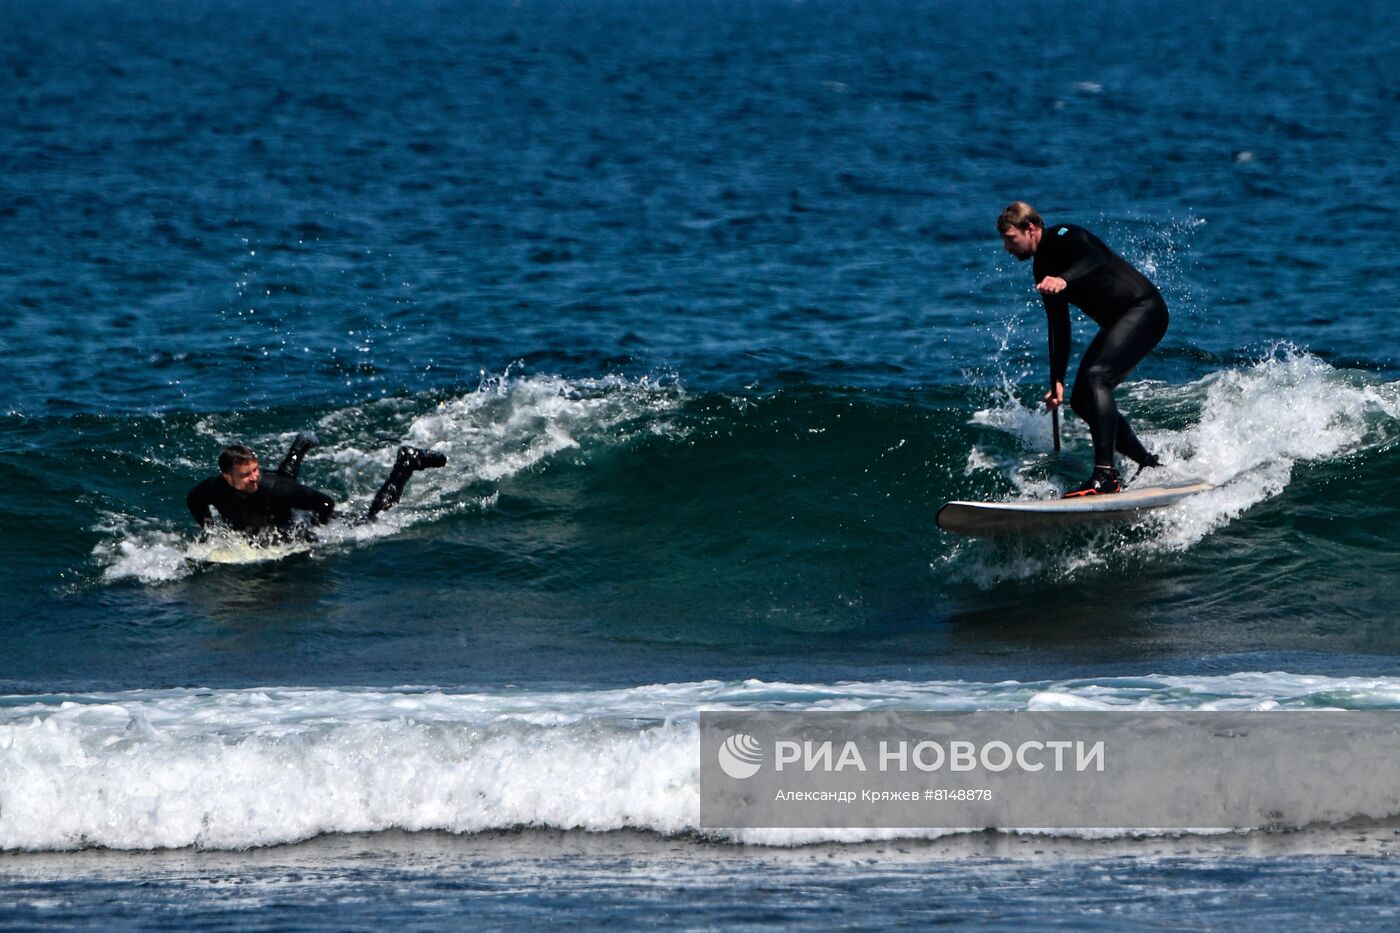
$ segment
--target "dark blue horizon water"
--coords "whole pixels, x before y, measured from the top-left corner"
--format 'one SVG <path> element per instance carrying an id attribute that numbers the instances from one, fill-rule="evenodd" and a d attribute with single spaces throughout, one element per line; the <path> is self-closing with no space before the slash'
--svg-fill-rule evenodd
<path id="1" fill-rule="evenodd" d="M 37 793 L 19 778 L 57 762 L 87 761 L 49 785 L 126 772 L 105 750 L 101 710 L 125 709 L 156 773 L 189 763 L 158 738 L 204 722 L 213 748 L 245 742 L 220 715 L 264 690 L 314 688 L 318 712 L 297 722 L 353 726 L 366 703 L 411 703 L 386 688 L 468 693 L 505 718 L 521 700 L 582 716 L 651 724 L 722 690 L 756 690 L 761 702 L 1024 704 L 1047 692 L 1089 702 L 1368 708 L 1400 705 L 1395 579 L 1400 543 L 1400 282 L 1388 234 L 1400 131 L 1399 12 L 1375 0 L 1237 7 L 1169 2 L 921 3 L 752 0 L 369 2 L 15 0 L 0 23 L 0 336 L 8 377 L 0 400 L 1 710 L 17 711 L 0 758 L 0 848 L 164 846 L 185 824 L 114 816 L 115 777 L 44 815 L 14 817 Z M 1220 487 L 1155 522 L 1039 540 L 970 542 L 939 533 L 933 519 L 946 499 L 1052 496 L 1087 469 L 1088 433 L 1071 417 L 1058 459 L 1042 411 L 1045 323 L 1026 268 L 1000 251 L 993 219 L 1014 198 L 1092 229 L 1157 281 L 1173 310 L 1170 332 L 1118 397 L 1173 479 L 1206 478 Z M 361 513 L 402 442 L 444 450 L 450 466 L 414 478 L 402 506 L 376 527 L 333 526 L 305 553 L 238 555 L 236 542 L 197 540 L 182 501 L 228 441 L 251 443 L 269 463 L 300 430 L 320 437 L 303 477 Z M 572 823 L 528 807 L 484 828 L 610 826 L 620 803 L 607 794 Z M 92 756 L 13 744 L 33 715 Z M 297 829 L 253 823 L 230 830 L 233 848 L 305 837 Z M 656 697 L 619 711 L 596 698 L 618 689 Z M 778 885 L 807 883 L 776 861 L 760 869 Z M 1304 891 L 1295 862 L 1268 883 Z M 63 822 L 69 811 L 115 832 L 109 837 Z M 62 727 L 66 700 L 98 711 Z M 686 831 L 684 813 L 642 827 Z M 1188 905 L 1153 920 L 1193 925 Z M 342 813 L 322 833 L 359 831 Z M 190 806 L 241 799 L 229 787 Z M 1076 320 L 1076 355 L 1093 331 Z"/>
<path id="2" fill-rule="evenodd" d="M 1005 320 L 1025 271 L 999 254 L 987 220 L 1012 196 L 1103 230 L 1123 252 L 1152 257 L 1180 320 L 1167 343 L 1231 362 L 1284 338 L 1334 360 L 1394 375 L 1395 329 L 1379 311 L 1397 292 L 1383 236 L 1396 89 L 1384 76 L 1386 6 L 1309 4 L 1307 39 L 1254 14 L 1171 4 L 874 4 L 858 15 L 841 3 L 595 3 L 343 4 L 333 13 L 309 4 L 17 4 L 6 35 L 5 262 L 6 342 L 34 360 L 14 374 L 12 411 L 108 413 L 115 395 L 136 411 L 233 410 L 305 397 L 326 405 L 399 392 L 464 388 L 518 360 L 562 375 L 592 377 L 614 369 L 675 372 L 693 386 L 726 390 L 807 376 L 834 385 L 963 385 L 960 369 L 989 355 L 982 326 Z M 1118 42 L 1083 42 L 1120 19 Z"/>

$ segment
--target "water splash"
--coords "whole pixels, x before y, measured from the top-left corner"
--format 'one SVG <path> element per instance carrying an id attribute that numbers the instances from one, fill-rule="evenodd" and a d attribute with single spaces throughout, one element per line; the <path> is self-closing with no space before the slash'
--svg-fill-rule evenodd
<path id="1" fill-rule="evenodd" d="M 1380 449 L 1400 433 L 1400 383 L 1381 383 L 1361 372 L 1339 370 L 1295 347 L 1281 344 L 1251 366 L 1217 372 L 1184 387 L 1146 381 L 1130 384 L 1119 394 L 1146 446 L 1161 456 L 1166 466 L 1152 477 L 1153 483 L 1168 484 L 1204 480 L 1217 487 L 1149 515 L 1130 529 L 1109 527 L 1053 541 L 1018 540 L 956 545 L 946 559 L 959 578 L 981 586 L 1044 575 L 1064 579 L 1086 569 L 1103 567 L 1107 559 L 1137 559 L 1186 550 L 1262 502 L 1285 492 L 1300 465 L 1326 463 Z M 1013 489 L 1012 499 L 1045 498 L 1062 490 L 1064 479 L 1045 480 L 1043 460 L 977 446 L 968 455 L 966 475 L 989 472 Z M 973 422 L 1014 438 L 1020 450 L 1048 451 L 1048 420 L 1039 410 L 1023 406 L 1010 390 L 997 395 L 993 407 L 974 413 Z M 1088 444 L 1088 432 L 1076 420 L 1065 425 L 1067 450 Z M 1154 427 L 1153 422 L 1165 412 L 1168 419 L 1188 421 L 1181 427 Z"/>
<path id="2" fill-rule="evenodd" d="M 340 516 L 361 516 L 393 464 L 398 447 L 405 443 L 447 453 L 449 466 L 416 473 L 401 504 L 372 523 L 338 520 L 316 529 L 316 552 L 390 536 L 418 523 L 436 521 L 451 514 L 492 508 L 495 492 L 480 494 L 472 487 L 524 473 L 565 452 L 623 445 L 640 435 L 679 432 L 669 416 L 684 403 L 684 391 L 673 382 L 615 376 L 573 380 L 551 375 L 516 375 L 509 372 L 484 378 L 476 391 L 451 399 L 389 398 L 324 414 L 314 426 L 326 444 L 311 451 L 302 470 L 305 480 L 336 495 Z M 272 561 L 312 549 L 306 544 L 253 544 L 233 533 L 193 536 L 182 523 L 108 512 L 97 529 L 104 539 L 93 550 L 104 579 L 160 583 L 187 576 L 202 564 Z M 255 449 L 274 450 L 288 442 L 291 434 L 250 439 Z M 215 424 L 203 420 L 198 428 L 224 440 Z"/>
<path id="3" fill-rule="evenodd" d="M 1285 672 L 1243 672 L 1218 677 L 1141 676 L 1034 681 L 889 681 L 822 683 L 711 681 L 650 684 L 614 690 L 525 690 L 456 691 L 430 687 L 382 689 L 267 687 L 237 690 L 181 689 L 0 698 L 0 849 L 63 850 L 87 847 L 240 849 L 293 842 L 323 834 L 401 829 L 470 833 L 529 826 L 607 832 L 630 827 L 665 835 L 699 833 L 698 711 L 758 710 L 898 711 L 1057 710 L 1200 711 L 1386 709 L 1400 707 L 1400 682 L 1393 678 L 1337 678 Z M 775 845 L 940 835 L 943 830 L 821 829 L 721 831 L 721 841 Z M 1063 830 L 1068 836 L 1114 835 L 1113 830 Z"/>

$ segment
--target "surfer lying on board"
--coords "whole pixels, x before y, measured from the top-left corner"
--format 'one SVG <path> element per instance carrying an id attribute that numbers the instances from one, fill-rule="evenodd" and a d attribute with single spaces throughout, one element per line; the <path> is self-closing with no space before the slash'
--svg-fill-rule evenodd
<path id="1" fill-rule="evenodd" d="M 1065 494 L 1066 498 L 1119 492 L 1123 488 L 1115 466 L 1114 450 L 1139 464 L 1139 469 L 1161 465 L 1143 446 L 1115 405 L 1113 391 L 1160 340 L 1168 327 L 1168 311 L 1160 292 L 1145 276 L 1086 229 L 1066 224 L 1046 228 L 1040 215 L 1026 202 L 1014 202 L 1001 213 L 996 223 L 1006 251 L 1020 260 L 1033 259 L 1033 275 L 1048 318 L 1051 383 L 1043 401 L 1053 411 L 1063 404 L 1071 331 L 1068 304 L 1073 303 L 1101 327 L 1082 357 L 1070 400 L 1071 408 L 1090 426 L 1096 466 L 1087 482 Z"/>
<path id="2" fill-rule="evenodd" d="M 262 474 L 256 453 L 244 445 L 232 445 L 223 450 L 218 460 L 220 475 L 209 477 L 191 490 L 185 501 L 194 520 L 203 528 L 210 520 L 211 506 L 232 529 L 252 535 L 287 533 L 292 529 L 295 511 L 309 512 L 319 525 L 330 520 L 335 510 L 335 501 L 323 492 L 296 482 L 303 459 L 316 442 L 313 437 L 299 433 L 273 475 Z M 391 473 L 374 498 L 366 517 L 369 521 L 398 502 L 409 479 L 419 469 L 441 467 L 447 462 L 444 454 L 405 446 L 400 448 Z"/>

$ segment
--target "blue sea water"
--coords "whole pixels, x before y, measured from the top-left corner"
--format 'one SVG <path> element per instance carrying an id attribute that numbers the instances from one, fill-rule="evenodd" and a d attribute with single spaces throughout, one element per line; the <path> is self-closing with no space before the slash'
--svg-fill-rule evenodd
<path id="1" fill-rule="evenodd" d="M 1305 919 L 1374 925 L 1396 880 L 1388 828 L 1269 841 L 1025 840 L 704 836 L 697 831 L 697 709 L 1400 708 L 1400 494 L 1400 282 L 1389 232 L 1400 142 L 1399 12 L 1382 2 L 1249 4 L 767 0 L 516 0 L 352 2 L 13 0 L 0 21 L 0 422 L 0 606 L 0 923 L 344 927 L 562 922 L 682 926 L 887 924 L 1261 926 Z M 933 517 L 946 499 L 1049 497 L 1088 470 L 1088 431 L 1069 417 L 1059 459 L 1043 412 L 1045 325 L 1027 268 L 1002 252 L 992 222 L 1013 198 L 1092 229 L 1158 282 L 1173 312 L 1168 337 L 1119 391 L 1120 404 L 1175 479 L 1206 478 L 1218 487 L 1147 523 L 1038 540 L 975 542 L 943 535 Z M 228 442 L 249 443 L 271 463 L 299 430 L 319 437 L 302 477 L 361 513 L 403 442 L 445 451 L 449 467 L 415 476 L 401 505 L 377 525 L 332 524 L 312 547 L 256 553 L 229 536 L 197 537 L 182 500 Z"/>

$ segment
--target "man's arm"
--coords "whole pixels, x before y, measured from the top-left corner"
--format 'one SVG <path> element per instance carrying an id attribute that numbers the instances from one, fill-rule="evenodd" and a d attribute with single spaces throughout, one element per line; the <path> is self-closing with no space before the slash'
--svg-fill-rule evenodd
<path id="1" fill-rule="evenodd" d="M 195 521 L 202 529 L 210 519 L 209 511 L 211 504 L 207 481 L 202 482 L 191 489 L 186 498 L 186 504 L 189 511 Z"/>
<path id="2" fill-rule="evenodd" d="M 1107 265 L 1110 258 L 1085 231 L 1072 227 L 1064 238 L 1068 243 L 1067 258 L 1072 260 L 1071 265 L 1058 276 L 1070 284 Z"/>
<path id="3" fill-rule="evenodd" d="M 320 523 L 327 523 L 334 513 L 335 503 L 333 499 L 319 490 L 291 481 L 278 485 L 278 493 L 283 496 L 286 503 L 295 509 L 314 513 Z"/>

